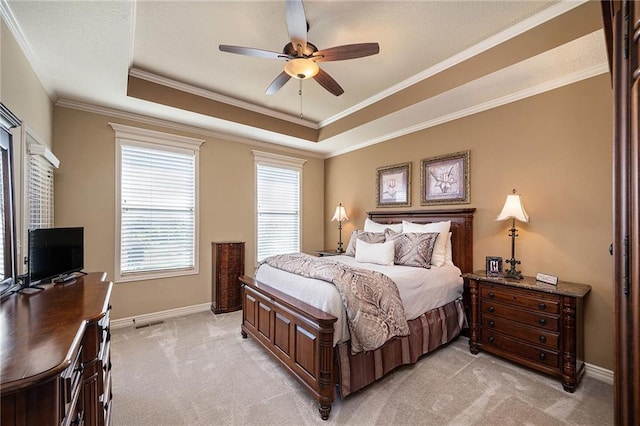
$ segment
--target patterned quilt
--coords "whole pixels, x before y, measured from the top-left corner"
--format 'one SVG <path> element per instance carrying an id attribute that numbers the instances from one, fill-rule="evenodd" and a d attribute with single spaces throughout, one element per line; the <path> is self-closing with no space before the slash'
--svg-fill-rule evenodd
<path id="1" fill-rule="evenodd" d="M 397 287 L 394 281 L 382 273 L 353 267 L 323 258 L 300 253 L 273 256 L 261 261 L 272 267 L 309 278 L 319 279 L 334 284 L 339 292 L 347 313 L 348 323 L 351 336 L 351 348 L 354 353 L 376 349 L 395 336 L 405 336 L 409 334 L 409 329 Z"/>

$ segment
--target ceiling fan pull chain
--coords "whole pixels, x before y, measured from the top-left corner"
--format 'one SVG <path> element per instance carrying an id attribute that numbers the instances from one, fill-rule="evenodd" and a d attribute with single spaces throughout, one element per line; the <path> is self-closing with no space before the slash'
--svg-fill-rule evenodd
<path id="1" fill-rule="evenodd" d="M 300 116 L 301 120 L 303 118 L 302 105 L 302 80 L 299 80 L 299 88 L 300 106 Z"/>

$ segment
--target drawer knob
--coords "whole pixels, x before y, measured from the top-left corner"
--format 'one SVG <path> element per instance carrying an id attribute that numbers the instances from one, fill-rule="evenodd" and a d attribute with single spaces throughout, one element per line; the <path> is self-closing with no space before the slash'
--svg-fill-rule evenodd
<path id="1" fill-rule="evenodd" d="M 492 336 L 491 336 L 488 338 L 488 342 L 491 343 L 495 342 L 494 341 L 494 337 Z"/>
<path id="2" fill-rule="evenodd" d="M 492 306 L 489 306 L 488 308 L 488 312 L 493 313 L 495 310 L 496 309 Z"/>
<path id="3" fill-rule="evenodd" d="M 542 325 L 546 325 L 546 321 L 547 322 L 545 318 L 541 318 L 540 317 L 539 322 Z"/>
<path id="4" fill-rule="evenodd" d="M 547 308 L 546 304 L 542 302 L 538 304 L 539 309 L 544 310 Z"/>
<path id="5" fill-rule="evenodd" d="M 539 337 L 540 342 L 545 343 L 546 343 L 547 339 L 546 336 L 542 335 L 540 336 Z"/>
<path id="6" fill-rule="evenodd" d="M 541 352 L 539 355 L 539 359 L 541 360 L 545 360 L 546 358 L 546 354 Z"/>
<path id="7" fill-rule="evenodd" d="M 495 296 L 496 295 L 492 292 L 491 292 L 488 294 L 489 298 L 494 298 Z"/>
<path id="8" fill-rule="evenodd" d="M 492 319 L 491 322 L 490 320 L 488 324 L 489 326 L 489 327 L 493 328 L 495 325 L 495 323 Z"/>

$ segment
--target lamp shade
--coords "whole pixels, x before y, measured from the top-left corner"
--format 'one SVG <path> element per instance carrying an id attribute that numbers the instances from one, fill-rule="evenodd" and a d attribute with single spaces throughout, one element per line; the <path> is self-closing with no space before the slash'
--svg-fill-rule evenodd
<path id="1" fill-rule="evenodd" d="M 500 214 L 497 216 L 496 221 L 500 221 L 508 219 L 514 218 L 519 221 L 524 222 L 529 222 L 529 217 L 523 207 L 520 195 L 516 194 L 514 189 L 514 193 L 507 196 L 507 198 Z"/>
<path id="2" fill-rule="evenodd" d="M 336 209 L 334 214 L 331 220 L 334 221 L 338 221 L 340 222 L 349 220 L 348 216 L 347 216 L 345 208 L 340 203 L 339 205 Z"/>
<path id="3" fill-rule="evenodd" d="M 301 58 L 297 58 L 288 61 L 285 65 L 283 70 L 290 76 L 299 79 L 305 79 L 313 77 L 319 72 L 319 66 L 313 61 L 309 59 Z"/>

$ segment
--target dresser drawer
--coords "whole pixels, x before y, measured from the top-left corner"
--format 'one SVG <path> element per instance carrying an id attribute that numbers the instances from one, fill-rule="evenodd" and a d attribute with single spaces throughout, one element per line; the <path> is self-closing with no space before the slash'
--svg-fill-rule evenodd
<path id="1" fill-rule="evenodd" d="M 558 352 L 523 343 L 523 342 L 483 328 L 481 331 L 481 341 L 484 349 L 491 351 L 492 348 L 496 348 L 502 351 L 538 364 L 557 369 L 560 365 L 560 357 Z"/>
<path id="2" fill-rule="evenodd" d="M 547 313 L 556 314 L 560 313 L 560 298 L 556 295 L 539 292 L 513 289 L 503 286 L 498 286 L 490 284 L 482 284 L 480 293 L 482 298 L 496 301 L 501 303 L 514 305 L 519 307 Z"/>
<path id="3" fill-rule="evenodd" d="M 556 332 L 560 330 L 560 325 L 559 316 L 540 313 L 526 310 L 513 306 L 505 305 L 489 300 L 481 299 L 480 304 L 480 311 L 481 315 L 488 314 L 525 324 Z"/>
<path id="4" fill-rule="evenodd" d="M 496 331 L 506 335 L 514 337 L 542 347 L 554 350 L 559 350 L 559 334 L 555 333 L 536 327 L 532 327 L 505 319 L 485 314 L 482 314 L 481 326 L 489 332 Z"/>

